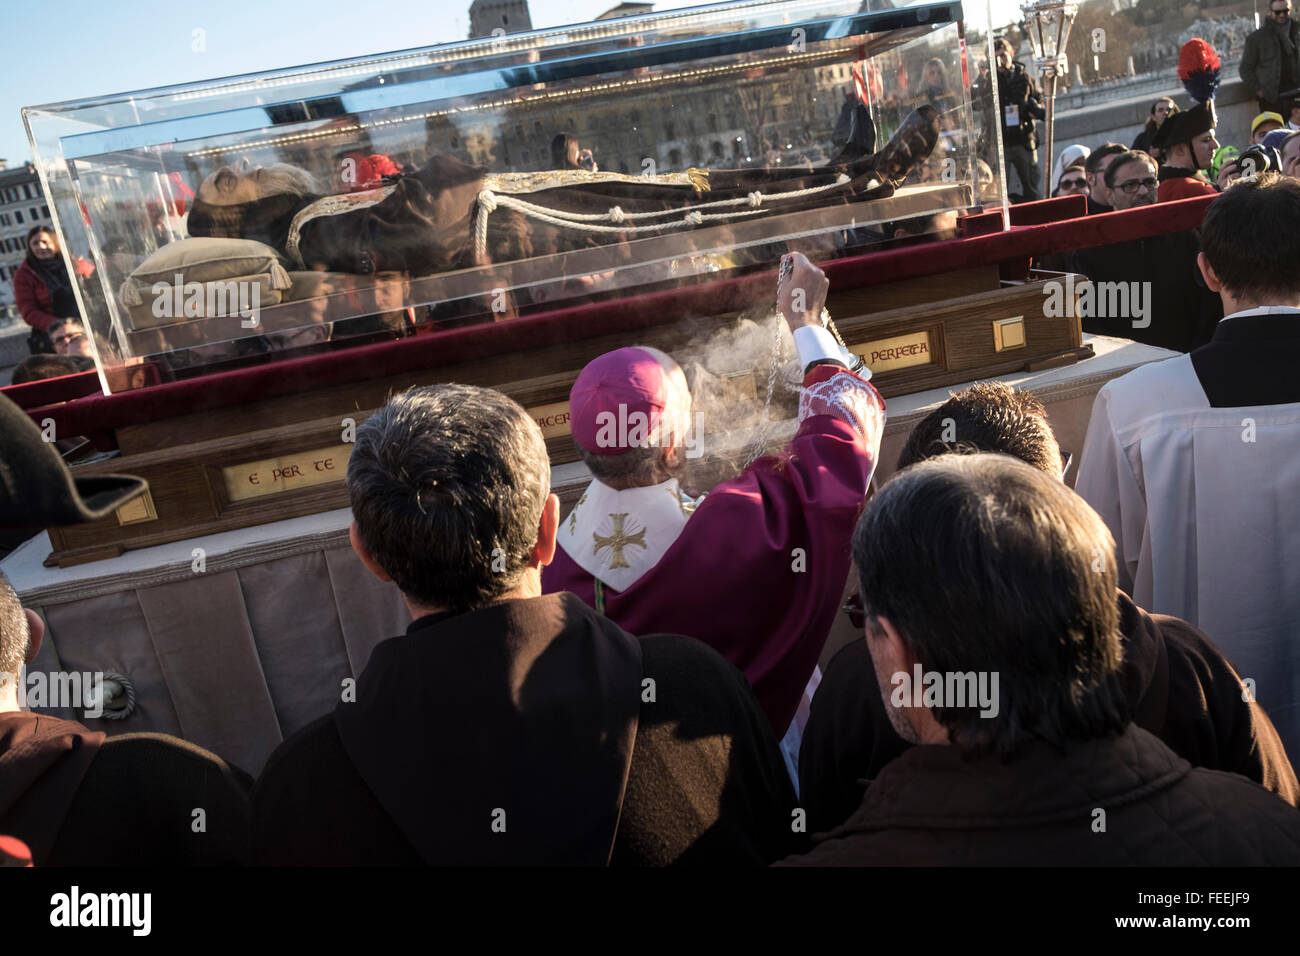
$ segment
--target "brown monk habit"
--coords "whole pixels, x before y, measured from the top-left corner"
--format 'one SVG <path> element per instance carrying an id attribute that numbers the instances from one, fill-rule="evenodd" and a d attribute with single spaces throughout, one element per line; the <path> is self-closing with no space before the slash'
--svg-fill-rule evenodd
<path id="1" fill-rule="evenodd" d="M 568 593 L 502 602 L 460 615 L 432 615 L 413 622 L 406 634 L 378 645 L 356 685 L 356 698 L 287 739 L 270 759 L 255 792 L 254 846 L 260 863 L 292 865 L 571 865 L 703 863 L 766 863 L 802 845 L 803 836 L 792 831 L 793 792 L 771 731 L 743 676 L 706 646 L 689 638 L 665 635 L 636 639 Z"/>
<path id="2" fill-rule="evenodd" d="M 280 251 L 284 251 L 290 226 L 295 213 L 319 197 L 281 194 L 251 202 L 229 205 L 211 204 L 198 199 L 193 203 L 187 217 L 187 232 L 191 237 L 241 238 L 262 242 Z"/>

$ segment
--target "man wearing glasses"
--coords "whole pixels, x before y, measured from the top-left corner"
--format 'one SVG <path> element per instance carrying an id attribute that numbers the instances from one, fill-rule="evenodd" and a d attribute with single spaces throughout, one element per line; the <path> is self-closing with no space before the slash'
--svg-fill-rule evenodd
<path id="1" fill-rule="evenodd" d="M 1112 197 L 1112 208 L 1117 211 L 1153 204 L 1157 201 L 1158 184 L 1156 163 L 1148 154 L 1138 151 L 1131 151 L 1117 157 L 1106 171 L 1105 180 Z"/>
<path id="2" fill-rule="evenodd" d="M 1271 0 L 1264 25 L 1248 37 L 1239 68 L 1240 76 L 1247 88 L 1255 92 L 1262 112 L 1275 112 L 1289 118 L 1294 97 L 1282 95 L 1295 89 L 1300 83 L 1300 24 L 1291 18 L 1292 7 L 1291 0 Z"/>
<path id="3" fill-rule="evenodd" d="M 59 319 L 50 325 L 49 332 L 52 341 L 58 354 L 67 356 L 91 358 L 92 354 L 89 341 L 86 336 L 84 327 L 78 319 Z"/>
<path id="4" fill-rule="evenodd" d="M 1055 194 L 1056 196 L 1069 195 L 1082 195 L 1086 197 L 1090 194 L 1086 174 L 1084 161 L 1082 158 L 1077 160 L 1062 173 Z"/>

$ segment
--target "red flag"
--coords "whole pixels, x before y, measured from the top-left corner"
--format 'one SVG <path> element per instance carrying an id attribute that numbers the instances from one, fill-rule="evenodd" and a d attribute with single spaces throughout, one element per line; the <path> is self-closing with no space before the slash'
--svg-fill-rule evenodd
<path id="1" fill-rule="evenodd" d="M 870 96 L 879 99 L 883 98 L 883 75 L 879 67 L 871 63 L 867 63 L 865 70 Z"/>
<path id="2" fill-rule="evenodd" d="M 183 216 L 186 210 L 187 200 L 195 198 L 195 193 L 186 183 L 179 172 L 174 171 L 167 174 L 174 192 L 179 195 L 172 201 L 176 217 Z"/>
<path id="3" fill-rule="evenodd" d="M 859 101 L 865 105 L 869 103 L 868 93 L 866 83 L 863 74 L 864 60 L 854 63 L 851 71 L 854 84 L 855 91 Z"/>

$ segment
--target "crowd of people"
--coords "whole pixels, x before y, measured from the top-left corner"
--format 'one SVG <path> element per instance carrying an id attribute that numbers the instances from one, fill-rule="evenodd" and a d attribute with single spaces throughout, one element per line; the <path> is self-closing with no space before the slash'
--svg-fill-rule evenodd
<path id="1" fill-rule="evenodd" d="M 1151 104 L 1149 116 L 1129 148 L 1147 153 L 1157 164 L 1158 182 L 1152 192 L 1160 202 L 1218 191 L 1241 175 L 1235 158 L 1250 145 L 1280 150 L 1287 133 L 1300 130 L 1300 21 L 1292 17 L 1291 0 L 1271 0 L 1265 23 L 1246 38 L 1237 73 L 1259 104 L 1259 112 L 1250 125 L 1250 143 L 1221 145 L 1216 138 L 1217 117 L 1213 108 L 1213 87 L 1203 92 L 1183 79 L 1194 102 L 1190 110 L 1180 110 L 1172 97 L 1160 97 Z M 1006 38 L 994 39 L 996 71 L 992 77 L 983 72 L 972 88 L 973 98 L 986 114 L 982 148 L 986 157 L 993 148 L 993 128 L 1000 125 L 1005 164 L 1016 184 L 1009 197 L 1014 203 L 1042 199 L 1042 175 L 1038 152 L 1039 133 L 1036 121 L 1046 118 L 1040 90 Z M 1061 152 L 1053 168 L 1052 196 L 1078 192 L 1077 177 L 1070 176 L 1071 189 L 1060 188 L 1064 172 L 1088 160 L 1089 154 L 1121 145 L 1107 142 L 1090 150 L 1084 144 L 1073 144 Z M 1099 180 L 1105 166 L 1088 167 L 1089 214 L 1128 207 L 1110 204 L 1110 190 Z M 991 87 L 996 84 L 1002 116 L 993 117 Z M 1275 170 L 1285 161 L 1274 155 Z"/>
<path id="2" fill-rule="evenodd" d="M 1179 352 L 1115 378 L 1099 389 L 1076 466 L 1036 396 L 993 381 L 959 390 L 913 427 L 890 479 L 872 490 L 888 410 L 868 371 L 821 322 L 829 280 L 800 253 L 783 258 L 775 298 L 803 371 L 797 425 L 790 442 L 696 497 L 681 482 L 698 430 L 696 405 L 679 362 L 656 347 L 621 347 L 587 363 L 569 393 L 570 430 L 591 481 L 567 512 L 551 489 L 551 461 L 539 425 L 518 402 L 493 389 L 446 383 L 401 391 L 360 425 L 347 467 L 351 546 L 365 572 L 399 591 L 412 623 L 376 648 L 336 707 L 286 737 L 255 778 L 195 744 L 163 734 L 107 734 L 21 708 L 18 687 L 46 632 L 0 572 L 0 839 L 0 864 L 509 865 L 1300 865 L 1300 784 L 1290 758 L 1300 747 L 1300 201 L 1300 111 L 1287 93 L 1300 82 L 1300 31 L 1287 0 L 1273 0 L 1274 21 L 1249 38 L 1241 70 L 1261 101 L 1248 144 L 1220 146 L 1213 103 L 1157 100 L 1134 143 L 1070 144 L 1055 163 L 1054 196 L 1084 195 L 1088 216 L 1213 194 L 1200 229 L 1082 249 L 1048 265 L 1147 290 L 1141 314 L 1084 315 L 1083 327 Z M 113 476 L 76 479 L 25 412 L 0 395 L 0 530 L 100 520 L 144 491 L 141 481 Z M 18 367 L 15 383 L 87 368 L 91 351 L 55 235 L 35 228 L 14 285 L 38 353 Z M 1000 38 L 994 45 L 1003 150 L 1028 200 L 1041 198 L 1036 123 L 1044 113 L 1029 75 Z M 373 319 L 405 323 L 406 277 L 379 284 Z M 591 151 L 563 133 L 552 143 L 556 168 L 596 170 Z M 849 101 L 840 119 L 844 143 L 875 141 L 865 107 Z M 818 667 L 841 613 L 859 636 Z M 924 97 L 948 96 L 941 61 L 927 63 Z"/>
<path id="3" fill-rule="evenodd" d="M 285 738 L 255 780 L 211 753 L 163 734 L 105 734 L 18 708 L 15 680 L 40 647 L 44 626 L 0 577 L 0 829 L 40 864 L 135 862 L 289 865 L 406 864 L 1300 864 L 1300 787 L 1287 753 L 1300 745 L 1300 666 L 1292 621 L 1300 618 L 1297 360 L 1300 356 L 1300 182 L 1269 173 L 1228 186 L 1204 219 L 1198 268 L 1228 312 L 1204 348 L 1118 377 L 1099 392 L 1072 491 L 1065 480 L 1072 461 L 1034 395 L 986 382 L 957 393 L 913 428 L 892 478 L 871 495 L 887 407 L 865 370 L 820 323 L 829 280 L 798 253 L 783 259 L 776 299 L 804 372 L 795 437 L 697 499 L 679 482 L 697 427 L 690 389 L 676 360 L 655 348 L 623 347 L 589 362 L 570 392 L 571 432 L 593 480 L 567 514 L 551 490 L 550 458 L 537 423 L 515 401 L 491 389 L 445 383 L 397 393 L 359 428 L 347 470 L 352 547 L 365 570 L 398 589 L 412 617 L 406 632 L 380 643 L 336 708 Z M 93 520 L 141 492 L 128 478 L 74 479 L 23 411 L 0 399 L 0 526 Z M 843 612 L 862 636 L 817 669 L 833 621 Z M 1120 153 L 1107 170 L 1147 178 L 1151 167 Z M 190 827 L 193 807 L 208 808 L 205 834 Z"/>
<path id="4" fill-rule="evenodd" d="M 1300 176 L 1300 104 L 1294 97 L 1300 71 L 1300 48 L 1290 38 L 1300 36 L 1300 23 L 1292 19 L 1289 0 L 1273 0 L 1271 20 L 1250 36 L 1238 72 L 1257 97 L 1260 110 L 1250 124 L 1248 143 L 1220 144 L 1214 98 L 1219 66 L 1205 41 L 1193 39 L 1183 47 L 1180 71 L 1193 105 L 1181 110 L 1170 96 L 1152 102 L 1147 120 L 1129 147 L 1110 141 L 1091 146 L 1077 142 L 1062 149 L 1053 166 L 1052 196 L 1085 196 L 1088 217 L 1200 196 L 1216 196 L 1241 179 L 1269 172 Z M 1144 302 L 1140 312 L 1131 306 L 1109 312 L 1082 311 L 1082 326 L 1087 332 L 1117 336 L 1186 353 L 1209 344 L 1225 314 L 1225 302 L 1206 280 L 1197 262 L 1201 244 L 1196 229 L 1121 241 L 1038 259 L 1039 267 L 1083 274 L 1100 287 L 1123 286 Z M 1036 120 L 1043 115 L 1037 92 L 1022 63 L 1013 61 L 1011 44 L 1000 38 L 995 43 L 1005 161 L 1008 171 L 1015 170 L 1022 190 L 1012 201 L 1040 199 Z"/>

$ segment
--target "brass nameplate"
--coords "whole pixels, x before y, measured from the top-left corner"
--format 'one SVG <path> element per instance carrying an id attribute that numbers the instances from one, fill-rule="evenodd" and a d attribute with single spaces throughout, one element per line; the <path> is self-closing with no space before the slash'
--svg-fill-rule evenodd
<path id="1" fill-rule="evenodd" d="M 1026 347 L 1024 316 L 1014 316 L 1016 317 L 993 321 L 993 327 L 995 351 L 1001 351 Z"/>
<path id="2" fill-rule="evenodd" d="M 527 409 L 528 414 L 533 417 L 541 429 L 545 439 L 567 436 L 571 433 L 569 402 L 565 401 L 531 408 Z"/>
<path id="3" fill-rule="evenodd" d="M 233 502 L 343 480 L 345 475 L 352 444 L 340 444 L 226 467 L 221 469 L 228 500 Z"/>
<path id="4" fill-rule="evenodd" d="M 157 516 L 150 492 L 146 490 L 143 494 L 118 508 L 115 513 L 119 526 L 123 526 L 157 520 Z"/>
<path id="5" fill-rule="evenodd" d="M 933 363 L 934 359 L 930 346 L 929 331 L 921 331 L 851 346 L 851 351 L 862 356 L 873 373 L 880 373 Z"/>

